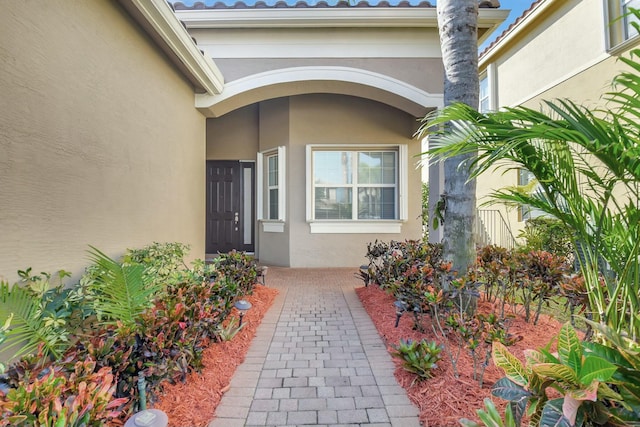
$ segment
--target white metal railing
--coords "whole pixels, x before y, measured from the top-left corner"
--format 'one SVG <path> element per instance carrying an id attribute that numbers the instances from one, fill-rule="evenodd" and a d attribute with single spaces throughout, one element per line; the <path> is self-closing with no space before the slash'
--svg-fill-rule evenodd
<path id="1" fill-rule="evenodd" d="M 478 209 L 476 212 L 475 228 L 474 233 L 477 246 L 496 245 L 509 249 L 513 249 L 516 245 L 516 241 L 508 224 L 500 210 L 492 210 Z"/>

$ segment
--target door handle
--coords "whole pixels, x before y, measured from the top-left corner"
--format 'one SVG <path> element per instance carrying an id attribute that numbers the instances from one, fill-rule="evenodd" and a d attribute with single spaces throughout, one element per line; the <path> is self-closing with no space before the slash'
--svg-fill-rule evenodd
<path id="1" fill-rule="evenodd" d="M 236 225 L 239 223 L 239 214 L 240 213 L 236 212 L 234 214 L 234 221 Z"/>

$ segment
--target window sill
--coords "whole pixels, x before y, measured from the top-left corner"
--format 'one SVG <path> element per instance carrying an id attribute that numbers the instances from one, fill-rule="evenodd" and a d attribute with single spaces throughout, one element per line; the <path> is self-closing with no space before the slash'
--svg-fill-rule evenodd
<path id="1" fill-rule="evenodd" d="M 311 234 L 368 234 L 372 233 L 381 234 L 396 234 L 401 232 L 402 226 L 402 221 L 392 221 L 310 221 L 309 224 Z"/>
<path id="2" fill-rule="evenodd" d="M 284 227 L 285 223 L 284 221 L 270 220 L 272 221 L 266 220 L 262 220 L 262 224 L 263 232 L 272 233 L 280 233 L 284 232 Z"/>
<path id="3" fill-rule="evenodd" d="M 608 48 L 607 53 L 612 56 L 617 56 L 622 54 L 629 50 L 636 45 L 637 45 L 640 40 L 640 35 L 634 35 L 634 36 Z"/>

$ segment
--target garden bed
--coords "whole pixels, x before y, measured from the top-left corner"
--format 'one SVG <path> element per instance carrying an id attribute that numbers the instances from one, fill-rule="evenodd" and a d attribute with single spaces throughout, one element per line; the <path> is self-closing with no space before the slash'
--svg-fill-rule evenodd
<path id="1" fill-rule="evenodd" d="M 462 418 L 477 419 L 476 410 L 483 407 L 483 399 L 491 396 L 491 385 L 504 375 L 491 361 L 484 375 L 484 387 L 480 388 L 477 381 L 473 379 L 473 361 L 467 350 L 463 348 L 457 363 L 458 367 L 459 377 L 455 377 L 451 362 L 444 349 L 442 353 L 442 358 L 434 372 L 434 377 L 423 381 L 415 380 L 417 376 L 404 370 L 399 360 L 394 358 L 396 379 L 406 389 L 410 399 L 419 409 L 421 423 L 426 426 L 460 426 L 458 420 Z M 431 330 L 430 319 L 426 315 L 423 324 L 427 330 L 424 334 L 413 330 L 413 316 L 407 314 L 403 315 L 397 328 L 394 327 L 396 316 L 393 303 L 395 299 L 377 286 L 372 285 L 355 289 L 358 295 L 390 352 L 393 345 L 397 345 L 400 339 L 434 340 L 442 344 Z M 525 322 L 522 316 L 516 316 L 509 322 L 509 333 L 523 338 L 508 349 L 523 360 L 523 350 L 543 347 L 551 341 L 562 325 L 558 321 L 545 315 L 541 315 L 537 325 Z M 481 300 L 478 308 L 479 312 L 489 313 L 493 309 L 492 304 Z M 505 407 L 504 401 L 495 398 L 496 407 Z"/>
<path id="2" fill-rule="evenodd" d="M 231 341 L 211 343 L 204 351 L 203 356 L 204 369 L 200 372 L 193 372 L 189 375 L 184 383 L 168 384 L 163 388 L 163 393 L 159 400 L 154 404 L 155 408 L 165 411 L 169 418 L 169 427 L 180 427 L 184 426 L 201 427 L 206 426 L 214 417 L 215 410 L 228 386 L 237 366 L 243 362 L 257 328 L 278 293 L 276 289 L 256 285 L 252 294 L 245 297 L 252 304 L 252 308 L 245 313 L 243 321 L 245 325 Z M 229 318 L 237 318 L 237 314 L 234 310 Z"/>

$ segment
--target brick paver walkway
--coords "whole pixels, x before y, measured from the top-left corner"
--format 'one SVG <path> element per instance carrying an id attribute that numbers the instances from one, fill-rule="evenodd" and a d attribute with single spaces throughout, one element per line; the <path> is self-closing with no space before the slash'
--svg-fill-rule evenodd
<path id="1" fill-rule="evenodd" d="M 237 370 L 231 382 L 231 388 L 224 396 L 209 427 L 322 425 L 327 426 L 386 426 L 419 427 L 418 411 L 409 401 L 405 392 L 397 383 L 393 374 L 394 368 L 391 358 L 369 317 L 362 306 L 354 290 L 362 282 L 354 276 L 355 269 L 291 269 L 270 267 L 266 279 L 267 286 L 279 288 L 280 293 L 258 329 L 244 363 Z"/>

